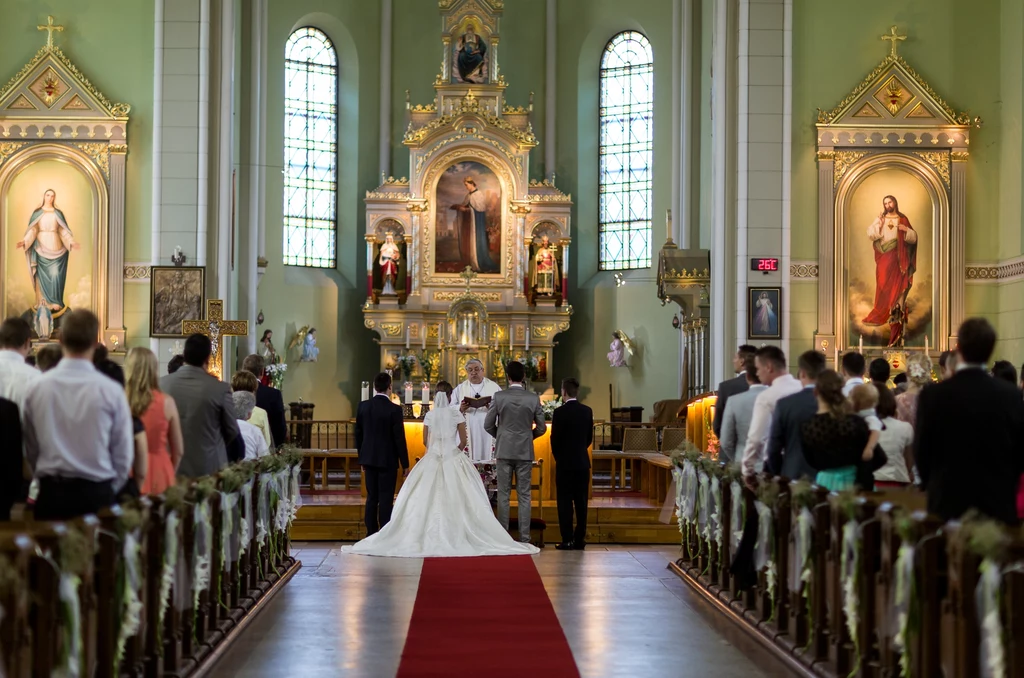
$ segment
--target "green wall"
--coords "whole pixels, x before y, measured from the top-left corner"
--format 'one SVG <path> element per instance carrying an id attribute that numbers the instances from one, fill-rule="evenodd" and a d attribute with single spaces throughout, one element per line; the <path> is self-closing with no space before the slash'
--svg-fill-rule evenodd
<path id="1" fill-rule="evenodd" d="M 909 38 L 901 43 L 898 51 L 956 111 L 968 110 L 984 119 L 983 129 L 972 130 L 970 157 L 967 169 L 966 261 L 990 262 L 1012 258 L 1021 252 L 1021 79 L 1021 39 L 1024 16 L 1020 0 L 984 0 L 971 4 L 969 13 L 956 0 L 863 0 L 854 12 L 842 3 L 794 0 L 793 23 L 793 173 L 791 253 L 794 260 L 818 259 L 817 226 L 817 178 L 814 124 L 818 107 L 829 111 L 887 55 L 888 45 L 879 38 L 893 23 Z M 1017 304 L 1009 290 L 990 285 L 966 287 L 965 314 L 988 316 L 998 324 L 1001 337 L 1015 342 L 1024 332 L 1020 311 L 1003 318 L 1003 313 Z M 791 302 L 793 351 L 805 340 L 809 344 L 816 325 L 817 285 L 794 282 Z"/>
<path id="2" fill-rule="evenodd" d="M 52 15 L 56 24 L 65 26 L 65 31 L 54 34 L 54 42 L 91 82 L 110 100 L 132 104 L 128 131 L 129 147 L 126 170 L 125 261 L 150 261 L 150 238 L 153 96 L 153 3 L 136 0 L 38 0 L 33 2 L 18 2 L 18 9 L 8 8 L 0 25 L 0 82 L 5 83 L 19 72 L 45 42 L 46 33 L 36 30 L 37 25 L 46 23 L 47 16 Z M 125 286 L 125 322 L 129 344 L 148 344 L 149 322 L 149 286 L 133 284 Z"/>

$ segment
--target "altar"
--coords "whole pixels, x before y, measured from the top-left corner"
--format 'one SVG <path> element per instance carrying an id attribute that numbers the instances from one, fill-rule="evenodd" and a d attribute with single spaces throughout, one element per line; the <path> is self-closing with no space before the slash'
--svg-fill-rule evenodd
<path id="1" fill-rule="evenodd" d="M 526 366 L 530 387 L 541 392 L 553 386 L 553 349 L 557 335 L 570 327 L 572 308 L 568 298 L 571 197 L 557 188 L 552 178 L 530 181 L 530 152 L 538 143 L 532 124 L 532 105 L 514 106 L 505 103 L 506 81 L 499 68 L 500 23 L 503 3 L 486 0 L 459 0 L 441 3 L 441 70 L 434 80 L 435 98 L 430 104 L 406 104 L 404 144 L 411 150 L 408 177 L 382 177 L 382 184 L 366 193 L 367 298 L 363 308 L 365 326 L 376 332 L 380 350 L 380 368 L 396 375 L 396 392 L 404 391 L 400 382 L 415 382 L 415 396 L 421 394 L 421 384 L 444 379 L 454 385 L 465 379 L 465 364 L 473 358 L 483 361 L 488 377 L 501 381 L 507 361 L 518 360 Z M 373 380 L 369 366 L 364 379 Z"/>

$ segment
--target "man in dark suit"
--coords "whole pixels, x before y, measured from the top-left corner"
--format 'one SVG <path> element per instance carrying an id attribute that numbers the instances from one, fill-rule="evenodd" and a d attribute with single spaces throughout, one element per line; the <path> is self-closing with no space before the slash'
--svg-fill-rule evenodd
<path id="1" fill-rule="evenodd" d="M 267 386 L 260 382 L 256 394 L 256 406 L 266 411 L 269 423 L 273 445 L 276 448 L 285 444 L 288 440 L 283 398 L 280 390 Z M 243 360 L 242 369 L 250 372 L 256 376 L 258 380 L 262 378 L 265 368 L 265 361 L 263 357 L 252 353 Z"/>
<path id="2" fill-rule="evenodd" d="M 18 406 L 9 400 L 0 397 L 0 449 L 2 453 L 0 457 L 0 521 L 9 521 L 11 508 L 16 503 L 24 500 L 27 494 L 27 484 L 24 479 L 23 460 L 23 441 L 19 410 Z"/>
<path id="3" fill-rule="evenodd" d="M 738 376 L 720 383 L 717 392 L 717 399 L 713 424 L 713 430 L 716 436 L 720 439 L 724 418 L 724 414 L 727 401 L 730 396 L 747 391 L 749 387 L 745 372 L 745 366 L 748 356 L 753 357 L 757 349 L 751 345 L 740 345 L 734 357 L 734 371 Z"/>
<path id="4" fill-rule="evenodd" d="M 817 470 L 808 464 L 804 457 L 802 447 L 801 426 L 818 412 L 818 404 L 814 391 L 815 383 L 820 373 L 825 369 L 826 363 L 824 354 L 813 350 L 801 354 L 798 363 L 799 368 L 798 377 L 804 387 L 801 391 L 780 399 L 776 405 L 772 420 L 771 432 L 768 440 L 766 465 L 765 470 L 770 473 L 781 475 L 791 479 L 814 478 Z"/>
<path id="5" fill-rule="evenodd" d="M 382 372 L 374 378 L 374 397 L 360 403 L 358 408 L 355 429 L 355 437 L 359 462 L 362 468 L 367 493 L 365 509 L 365 522 L 368 536 L 376 533 L 388 523 L 391 517 L 399 465 L 404 472 L 410 467 L 406 443 L 402 407 L 391 403 L 391 375 Z"/>
<path id="6" fill-rule="evenodd" d="M 556 495 L 559 524 L 562 540 L 555 548 L 561 550 L 584 550 L 585 542 L 591 462 L 588 450 L 593 440 L 593 410 L 578 401 L 579 381 L 570 377 L 562 381 L 561 393 L 564 403 L 553 411 L 551 429 L 551 449 L 556 463 L 555 472 Z M 576 529 L 572 529 L 574 510 L 576 518 Z"/>
<path id="7" fill-rule="evenodd" d="M 186 338 L 184 350 L 185 365 L 174 374 L 166 375 L 160 379 L 160 391 L 173 398 L 179 412 L 184 440 L 184 454 L 177 471 L 178 476 L 196 478 L 217 473 L 231 462 L 243 460 L 245 453 L 244 441 L 240 435 L 231 394 L 231 387 L 207 372 L 213 347 L 209 338 L 198 333 Z"/>
<path id="8" fill-rule="evenodd" d="M 1010 524 L 1017 523 L 1016 497 L 1019 481 L 1024 468 L 1024 403 L 1016 386 L 991 377 L 985 369 L 996 342 L 996 331 L 986 319 L 972 317 L 962 324 L 957 333 L 956 372 L 938 384 L 927 386 L 920 392 L 915 429 L 914 455 L 923 485 L 928 495 L 928 510 L 944 520 L 959 519 L 967 510 L 974 509 L 991 518 Z"/>

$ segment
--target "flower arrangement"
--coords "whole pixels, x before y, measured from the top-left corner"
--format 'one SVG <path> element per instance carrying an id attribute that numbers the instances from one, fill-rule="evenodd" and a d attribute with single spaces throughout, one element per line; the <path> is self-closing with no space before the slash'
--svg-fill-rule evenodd
<path id="1" fill-rule="evenodd" d="M 274 362 L 265 366 L 265 372 L 269 379 L 272 387 L 281 390 L 283 386 L 284 377 L 287 370 L 287 365 L 282 360 L 280 356 L 274 356 Z"/>
<path id="2" fill-rule="evenodd" d="M 563 402 L 559 396 L 550 400 L 542 401 L 541 405 L 546 421 L 551 421 L 553 418 L 553 414 L 554 410 L 561 406 Z"/>
<path id="3" fill-rule="evenodd" d="M 396 363 L 402 374 L 405 381 L 410 379 L 417 362 L 416 356 L 411 354 L 400 355 L 396 360 Z"/>
<path id="4" fill-rule="evenodd" d="M 720 441 L 713 431 L 709 431 L 707 438 L 707 453 L 712 459 L 717 460 L 720 452 Z"/>
<path id="5" fill-rule="evenodd" d="M 432 378 L 435 374 L 439 375 L 440 371 L 441 355 L 440 351 L 434 350 L 422 350 L 420 354 L 419 360 L 423 370 L 425 381 L 432 382 Z"/>

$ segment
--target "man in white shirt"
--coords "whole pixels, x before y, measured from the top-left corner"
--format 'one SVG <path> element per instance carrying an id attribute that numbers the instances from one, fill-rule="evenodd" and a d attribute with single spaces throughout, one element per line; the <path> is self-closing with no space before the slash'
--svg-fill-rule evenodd
<path id="1" fill-rule="evenodd" d="M 842 372 L 845 382 L 843 389 L 843 395 L 848 398 L 853 390 L 857 386 L 865 383 L 864 377 L 865 369 L 865 358 L 859 353 L 850 351 L 844 354 L 841 360 L 841 366 Z"/>
<path id="2" fill-rule="evenodd" d="M 133 459 L 133 428 L 131 414 L 124 391 L 116 382 L 96 370 L 91 360 L 99 330 L 99 321 L 90 311 L 80 310 L 66 315 L 61 330 L 61 340 L 64 356 L 58 365 L 38 379 L 25 398 L 24 411 L 26 457 L 39 483 L 39 494 L 35 507 L 35 518 L 39 520 L 66 520 L 97 511 L 115 502 L 115 492 L 126 483 Z"/>
<path id="3" fill-rule="evenodd" d="M 763 464 L 765 447 L 770 433 L 772 416 L 777 402 L 782 398 L 800 391 L 802 387 L 802 383 L 788 372 L 785 355 L 777 346 L 764 346 L 759 349 L 755 355 L 758 377 L 761 383 L 769 387 L 759 394 L 754 404 L 753 412 L 742 457 L 742 471 L 745 478 L 753 478 L 759 462 Z"/>
<path id="4" fill-rule="evenodd" d="M 28 389 L 41 375 L 40 371 L 25 362 L 31 348 L 32 329 L 28 322 L 19 317 L 9 317 L 0 324 L 0 397 L 12 401 L 21 409 Z"/>
<path id="5" fill-rule="evenodd" d="M 241 437 L 244 441 L 245 453 L 244 460 L 251 460 L 266 456 L 269 452 L 269 448 L 262 432 L 257 426 L 249 422 L 255 407 L 255 395 L 247 391 L 235 391 L 232 395 L 235 414 Z"/>

